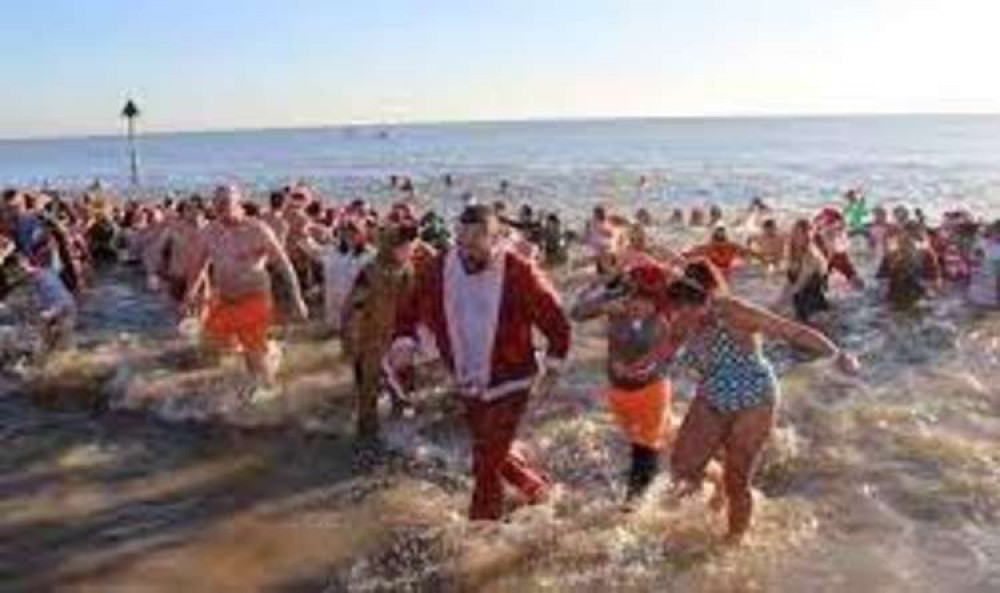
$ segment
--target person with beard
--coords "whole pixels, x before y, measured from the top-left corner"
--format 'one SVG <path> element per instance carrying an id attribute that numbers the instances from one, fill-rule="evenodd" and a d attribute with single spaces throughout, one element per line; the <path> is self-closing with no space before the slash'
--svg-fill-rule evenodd
<path id="1" fill-rule="evenodd" d="M 503 245 L 499 218 L 491 207 L 473 203 L 460 216 L 456 247 L 437 256 L 420 276 L 415 290 L 401 311 L 396 332 L 397 337 L 384 364 L 391 373 L 411 367 L 418 347 L 418 326 L 429 328 L 446 367 L 454 374 L 472 443 L 474 487 L 469 515 L 472 520 L 499 520 L 504 512 L 504 482 L 512 485 L 529 505 L 545 500 L 550 483 L 513 450 L 516 432 L 531 394 L 545 395 L 551 390 L 565 365 L 570 345 L 571 329 L 556 292 L 537 267 Z M 533 340 L 536 329 L 547 341 L 545 363 L 541 366 Z"/>

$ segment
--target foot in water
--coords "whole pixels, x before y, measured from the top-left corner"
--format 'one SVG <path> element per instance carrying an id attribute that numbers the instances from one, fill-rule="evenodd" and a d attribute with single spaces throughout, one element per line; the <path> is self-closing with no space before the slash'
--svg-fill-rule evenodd
<path id="1" fill-rule="evenodd" d="M 251 380 L 237 390 L 237 399 L 240 405 L 262 405 L 277 400 L 281 393 L 279 386 L 264 384 Z"/>
<path id="2" fill-rule="evenodd" d="M 355 471 L 363 472 L 368 471 L 384 463 L 388 458 L 390 452 L 389 448 L 379 436 L 375 435 L 358 436 L 353 446 L 353 464 Z"/>

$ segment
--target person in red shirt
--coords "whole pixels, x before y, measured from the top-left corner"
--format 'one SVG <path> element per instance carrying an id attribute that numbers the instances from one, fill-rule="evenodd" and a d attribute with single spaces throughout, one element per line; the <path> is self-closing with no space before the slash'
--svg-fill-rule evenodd
<path id="1" fill-rule="evenodd" d="M 752 259 L 762 260 L 760 256 L 752 250 L 729 239 L 725 226 L 719 226 L 714 229 L 711 239 L 708 243 L 694 248 L 684 254 L 689 258 L 697 258 L 702 257 L 707 259 L 721 271 L 724 275 L 729 276 L 737 261 Z"/>

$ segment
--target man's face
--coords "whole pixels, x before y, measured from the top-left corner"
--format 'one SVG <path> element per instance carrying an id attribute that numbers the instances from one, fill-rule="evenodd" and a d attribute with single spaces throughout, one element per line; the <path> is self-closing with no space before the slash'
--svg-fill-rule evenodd
<path id="1" fill-rule="evenodd" d="M 483 223 L 463 224 L 459 226 L 457 237 L 457 246 L 459 254 L 466 264 L 470 264 L 475 267 L 485 267 L 489 262 L 499 231 L 497 220 L 491 218 Z"/>
<path id="2" fill-rule="evenodd" d="M 218 188 L 213 199 L 213 204 L 217 218 L 224 222 L 231 222 L 240 219 L 242 214 L 241 197 L 238 189 L 230 186 Z"/>

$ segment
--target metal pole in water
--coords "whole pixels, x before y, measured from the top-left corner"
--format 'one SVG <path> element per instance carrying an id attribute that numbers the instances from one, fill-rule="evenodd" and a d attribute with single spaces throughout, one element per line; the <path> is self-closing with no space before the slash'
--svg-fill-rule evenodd
<path id="1" fill-rule="evenodd" d="M 133 99 L 128 99 L 122 111 L 122 116 L 127 120 L 127 137 L 130 155 L 130 164 L 131 182 L 133 189 L 137 188 L 139 184 L 139 173 L 138 166 L 137 149 L 135 141 L 135 121 L 140 116 L 140 112 Z"/>

